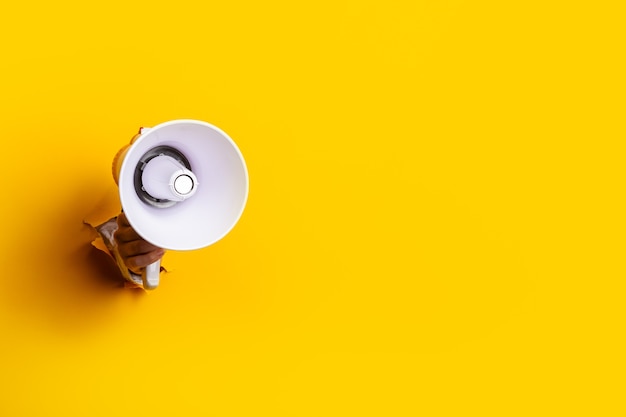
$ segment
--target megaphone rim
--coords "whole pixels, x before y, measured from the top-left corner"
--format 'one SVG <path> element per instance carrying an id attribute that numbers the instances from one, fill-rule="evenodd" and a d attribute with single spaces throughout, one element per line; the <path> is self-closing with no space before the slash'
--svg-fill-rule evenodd
<path id="1" fill-rule="evenodd" d="M 126 213 L 128 219 L 134 229 L 142 238 L 151 243 L 156 244 L 170 250 L 191 251 L 212 245 L 224 238 L 236 225 L 239 221 L 246 207 L 249 193 L 249 176 L 246 162 L 239 148 L 232 138 L 224 131 L 218 127 L 210 123 L 204 121 L 192 119 L 176 119 L 161 123 L 146 129 L 145 133 L 142 131 L 140 135 L 132 142 L 128 148 L 125 157 L 132 151 L 132 149 L 148 138 L 152 134 L 165 127 L 180 124 L 195 124 L 210 128 L 218 133 L 228 141 L 238 156 L 242 164 L 245 181 L 245 187 L 243 199 L 241 206 L 231 225 L 220 235 L 205 245 L 198 247 L 193 247 L 182 245 L 163 245 L 159 242 L 155 242 L 149 238 L 150 233 L 145 233 L 141 225 L 132 223 L 129 213 Z M 132 169 L 134 173 L 135 167 L 128 168 L 127 158 L 124 158 L 120 167 L 119 178 L 124 178 L 127 170 Z M 120 201 L 123 209 L 125 205 L 124 202 L 125 197 L 120 186 L 119 191 Z"/>

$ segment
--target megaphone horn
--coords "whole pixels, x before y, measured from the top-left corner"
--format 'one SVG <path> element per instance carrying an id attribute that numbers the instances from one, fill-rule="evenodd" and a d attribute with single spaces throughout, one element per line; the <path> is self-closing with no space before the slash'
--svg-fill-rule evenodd
<path id="1" fill-rule="evenodd" d="M 234 142 L 225 132 L 206 122 L 194 120 L 174 120 L 149 128 L 142 128 L 126 147 L 120 150 L 113 161 L 113 175 L 118 185 L 122 208 L 130 224 L 141 237 L 156 246 L 174 250 L 194 250 L 213 244 L 226 235 L 235 225 L 241 216 L 247 200 L 249 183 L 246 165 L 242 155 Z M 157 288 L 159 281 L 160 261 L 145 268 L 142 276 L 143 286 L 147 289 Z"/>

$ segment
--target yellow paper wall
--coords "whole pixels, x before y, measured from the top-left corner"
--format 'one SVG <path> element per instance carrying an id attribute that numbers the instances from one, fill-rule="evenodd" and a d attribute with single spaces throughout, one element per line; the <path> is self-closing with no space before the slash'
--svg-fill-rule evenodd
<path id="1" fill-rule="evenodd" d="M 624 335 L 624 8 L 618 1 L 339 1 L 297 2 L 132 1 L 60 2 L 10 2 L 0 7 L 0 91 L 2 139 L 2 208 L 0 305 L 0 416 L 436 416 L 623 415 Z M 115 153 L 140 127 L 178 118 L 197 118 L 220 126 L 237 142 L 248 163 L 251 187 L 248 207 L 234 231 L 214 246 L 193 252 L 167 254 L 163 262 L 171 271 L 153 293 L 120 289 L 108 278 L 115 272 L 89 245 L 91 234 L 81 220 L 96 207 L 118 208 L 109 165 Z"/>

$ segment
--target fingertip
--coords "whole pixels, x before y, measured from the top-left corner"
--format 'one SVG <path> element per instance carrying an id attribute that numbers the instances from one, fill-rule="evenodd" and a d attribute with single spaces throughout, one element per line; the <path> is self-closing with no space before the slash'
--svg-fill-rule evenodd
<path id="1" fill-rule="evenodd" d="M 126 216 L 124 212 L 122 210 L 118 216 L 118 224 L 127 225 L 129 224 Z"/>

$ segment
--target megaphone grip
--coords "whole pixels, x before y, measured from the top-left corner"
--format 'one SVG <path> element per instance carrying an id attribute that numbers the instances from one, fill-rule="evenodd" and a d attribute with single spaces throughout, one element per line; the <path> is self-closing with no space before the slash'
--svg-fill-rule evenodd
<path id="1" fill-rule="evenodd" d="M 148 290 L 150 289 L 154 289 L 159 286 L 160 268 L 160 260 L 145 267 L 142 275 L 143 285 L 144 289 Z"/>

